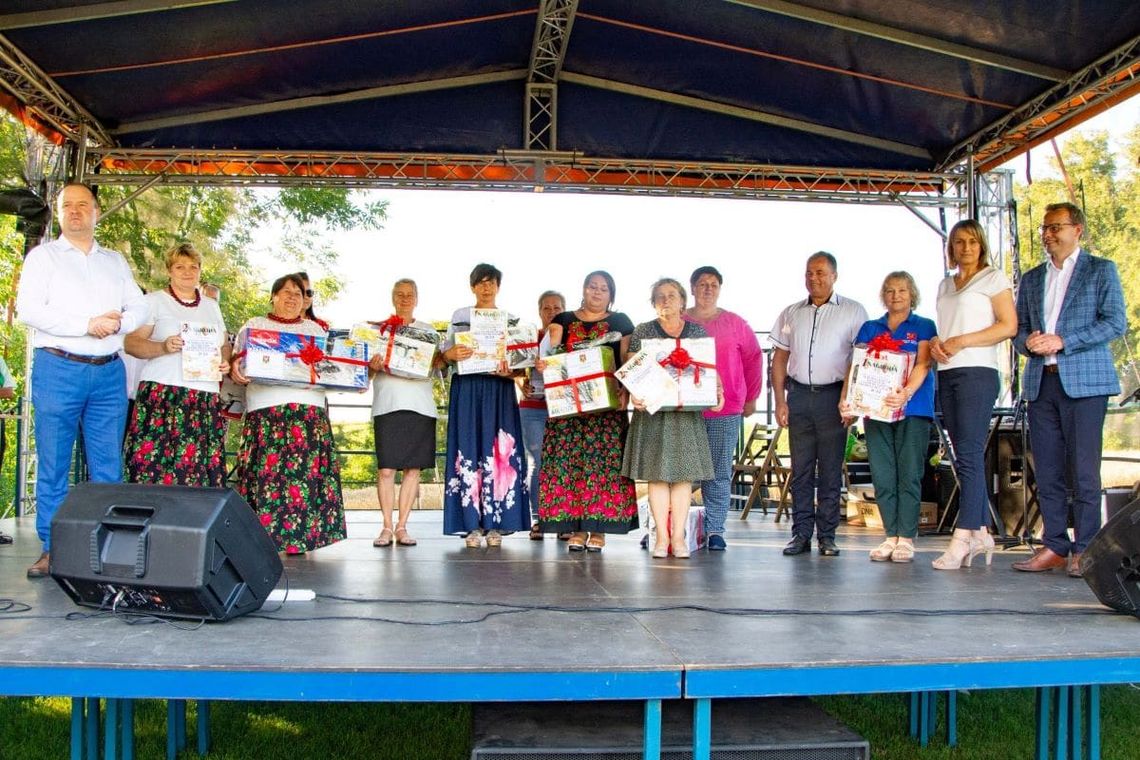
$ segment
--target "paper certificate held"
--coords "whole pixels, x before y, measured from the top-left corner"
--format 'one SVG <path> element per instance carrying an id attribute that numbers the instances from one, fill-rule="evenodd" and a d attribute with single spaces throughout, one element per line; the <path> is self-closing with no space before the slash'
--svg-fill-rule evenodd
<path id="1" fill-rule="evenodd" d="M 652 415 L 667 404 L 675 404 L 679 393 L 679 386 L 667 370 L 658 363 L 653 352 L 643 349 L 631 357 L 615 374 L 620 382 L 630 391 L 631 395 L 643 403 L 647 412 Z"/>
<path id="2" fill-rule="evenodd" d="M 852 360 L 848 378 L 846 400 L 851 406 L 852 414 L 884 422 L 895 422 L 905 417 L 905 406 L 894 409 L 888 408 L 884 402 L 887 395 L 905 385 L 913 363 L 914 355 L 907 352 L 870 346 L 856 346 L 853 350 Z"/>
<path id="3" fill-rule="evenodd" d="M 225 339 L 223 330 L 218 324 L 195 322 L 182 322 L 180 328 L 180 336 L 183 342 L 181 353 L 182 380 L 189 381 L 221 382 L 222 372 L 220 368 L 222 357 L 221 347 Z"/>
<path id="4" fill-rule="evenodd" d="M 471 313 L 471 322 L 469 331 L 454 333 L 455 345 L 467 346 L 475 352 L 472 356 L 457 363 L 458 374 L 491 374 L 499 372 L 506 357 L 508 314 L 505 310 L 472 308 Z"/>

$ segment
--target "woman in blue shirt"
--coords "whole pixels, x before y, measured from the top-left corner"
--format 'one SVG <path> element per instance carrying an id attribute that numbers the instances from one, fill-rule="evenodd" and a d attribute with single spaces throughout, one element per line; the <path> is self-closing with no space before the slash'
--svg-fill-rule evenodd
<path id="1" fill-rule="evenodd" d="M 887 275 L 881 288 L 880 297 L 887 311 L 881 318 L 865 321 L 855 339 L 855 344 L 865 344 L 884 334 L 898 344 L 898 349 L 916 355 L 912 368 L 904 384 L 886 396 L 885 405 L 892 409 L 905 408 L 903 418 L 892 423 L 865 418 L 864 423 L 873 484 L 887 538 L 869 554 L 872 561 L 912 562 L 914 555 L 914 539 L 917 534 L 921 499 L 921 484 L 934 412 L 934 374 L 929 372 L 930 356 L 929 341 L 936 336 L 935 322 L 914 314 L 913 309 L 919 304 L 919 293 L 913 277 L 905 271 L 896 271 Z M 840 403 L 840 412 L 846 421 L 852 418 L 850 405 L 846 401 L 846 381 Z"/>

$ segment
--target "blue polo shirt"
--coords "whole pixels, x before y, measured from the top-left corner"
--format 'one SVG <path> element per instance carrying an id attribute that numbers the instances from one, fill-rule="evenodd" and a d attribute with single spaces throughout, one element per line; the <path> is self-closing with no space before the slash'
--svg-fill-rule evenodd
<path id="1" fill-rule="evenodd" d="M 916 355 L 920 341 L 928 341 L 938 334 L 934 321 L 917 315 L 912 311 L 907 317 L 891 334 L 892 339 L 901 341 L 901 349 Z M 934 418 L 935 370 L 929 367 L 926 377 L 922 385 L 907 404 L 905 411 L 905 417 L 919 417 Z M 889 332 L 888 318 L 885 313 L 881 318 L 867 321 L 863 324 L 856 336 L 853 344 L 865 344 L 884 332 Z"/>

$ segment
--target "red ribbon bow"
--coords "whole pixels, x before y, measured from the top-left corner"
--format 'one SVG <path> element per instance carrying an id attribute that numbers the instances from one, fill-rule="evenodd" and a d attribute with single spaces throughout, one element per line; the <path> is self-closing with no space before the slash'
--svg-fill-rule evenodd
<path id="1" fill-rule="evenodd" d="M 702 367 L 709 369 L 714 369 L 715 365 L 702 362 L 693 359 L 685 348 L 681 347 L 681 338 L 676 338 L 676 346 L 672 352 L 659 362 L 662 367 L 675 367 L 678 371 L 678 376 L 683 373 L 685 369 L 692 367 L 693 371 L 694 383 L 699 385 L 700 381 L 700 371 Z"/>
<path id="2" fill-rule="evenodd" d="M 904 341 L 892 338 L 888 332 L 882 332 L 874 337 L 867 345 L 868 353 L 875 358 L 880 358 L 883 352 L 899 352 Z"/>
<path id="3" fill-rule="evenodd" d="M 319 374 L 315 366 L 326 358 L 324 352 L 320 347 L 316 345 L 314 337 L 310 336 L 299 336 L 304 344 L 299 352 L 285 353 L 286 358 L 298 358 L 310 368 L 310 383 L 315 384 L 319 378 Z"/>
<path id="4" fill-rule="evenodd" d="M 380 334 L 387 332 L 391 335 L 395 334 L 398 328 L 399 328 L 409 323 L 406 320 L 398 315 L 394 314 L 382 322 L 371 322 Z"/>

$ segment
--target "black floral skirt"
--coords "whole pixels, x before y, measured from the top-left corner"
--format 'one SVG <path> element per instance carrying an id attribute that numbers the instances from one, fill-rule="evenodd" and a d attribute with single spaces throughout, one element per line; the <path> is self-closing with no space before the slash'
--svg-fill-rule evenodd
<path id="1" fill-rule="evenodd" d="M 204 487 L 225 487 L 225 434 L 228 420 L 222 416 L 218 394 L 177 386 L 147 381 L 139 385 L 133 412 L 128 424 L 124 451 L 126 475 L 129 482 Z"/>
<path id="2" fill-rule="evenodd" d="M 236 489 L 254 510 L 280 551 L 290 554 L 302 553 L 345 539 L 346 531 L 338 461 L 335 456 L 331 429 L 327 413 L 323 407 L 289 403 L 246 413 L 238 456 Z"/>

